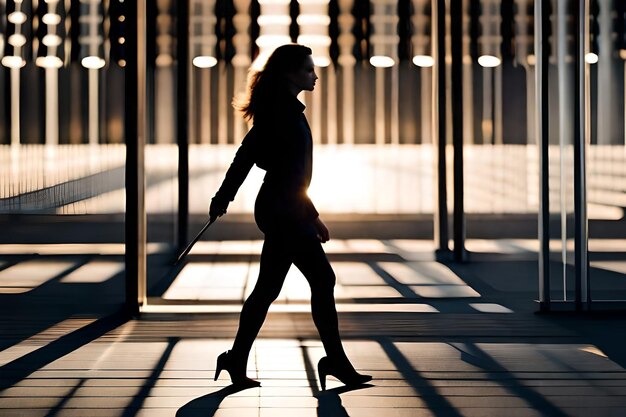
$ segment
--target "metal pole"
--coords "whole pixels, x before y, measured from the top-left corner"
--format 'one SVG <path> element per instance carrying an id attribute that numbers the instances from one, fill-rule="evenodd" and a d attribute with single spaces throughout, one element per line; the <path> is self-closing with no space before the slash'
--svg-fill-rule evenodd
<path id="1" fill-rule="evenodd" d="M 177 2 L 177 72 L 177 133 L 178 155 L 179 162 L 178 167 L 178 188 L 179 192 L 178 201 L 178 237 L 177 241 L 179 250 L 184 248 L 187 243 L 188 237 L 189 211 L 189 133 L 188 129 L 189 123 L 188 73 L 189 69 L 189 7 L 188 0 Z"/>
<path id="2" fill-rule="evenodd" d="M 145 302 L 146 256 L 146 227 L 144 158 L 146 102 L 146 60 L 145 17 L 146 9 L 145 0 L 135 2 L 130 2 L 127 10 L 128 34 L 127 46 L 128 58 L 125 70 L 125 129 L 126 151 L 125 177 L 126 195 L 125 248 L 126 288 L 125 307 L 130 314 L 137 315 L 141 307 Z"/>
<path id="3" fill-rule="evenodd" d="M 433 72 L 432 87 L 433 91 L 432 98 L 432 132 L 433 140 L 436 144 L 436 174 L 437 188 L 434 215 L 434 238 L 436 251 L 442 254 L 449 252 L 448 239 L 448 227 L 446 173 L 446 66 L 445 58 L 446 52 L 445 36 L 446 32 L 446 13 L 445 0 L 432 0 L 432 50 L 435 56 L 435 67 Z"/>
<path id="4" fill-rule="evenodd" d="M 547 35 L 550 27 L 549 4 L 550 0 L 537 0 L 534 5 L 535 23 L 535 31 L 534 35 L 536 56 L 535 88 L 536 92 L 535 98 L 536 104 L 535 114 L 536 126 L 536 134 L 539 153 L 539 186 L 540 192 L 538 217 L 539 253 L 539 299 L 541 311 L 550 311 L 550 284 L 549 243 L 550 239 L 549 226 L 550 215 L 549 208 L 549 151 L 548 80 L 549 50 L 549 39 Z"/>
<path id="5" fill-rule="evenodd" d="M 461 262 L 465 260 L 465 250 L 464 246 L 465 238 L 464 198 L 463 175 L 463 76 L 462 71 L 463 67 L 462 40 L 463 11 L 462 0 L 451 0 L 450 12 L 452 55 L 451 77 L 452 105 L 452 128 L 454 157 L 453 162 L 454 204 L 453 215 L 454 221 L 453 228 L 454 250 L 454 261 Z"/>
<path id="6" fill-rule="evenodd" d="M 575 307 L 577 311 L 581 311 L 589 306 L 588 277 L 587 231 L 585 148 L 589 134 L 589 76 L 585 58 L 588 48 L 587 24 L 589 16 L 588 0 L 579 0 L 577 11 L 577 17 L 576 44 L 577 48 L 575 77 L 578 91 L 575 95 L 574 163 L 574 202 L 575 252 Z"/>

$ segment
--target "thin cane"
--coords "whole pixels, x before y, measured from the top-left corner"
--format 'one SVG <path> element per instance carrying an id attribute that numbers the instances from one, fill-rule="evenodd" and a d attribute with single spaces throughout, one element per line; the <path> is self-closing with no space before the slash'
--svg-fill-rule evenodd
<path id="1" fill-rule="evenodd" d="M 205 231 L 214 223 L 217 218 L 215 217 L 211 217 L 210 219 L 204 226 L 201 230 L 195 237 L 192 241 L 178 257 L 174 264 L 175 265 L 179 264 L 182 259 L 187 255 L 195 244 L 200 238 Z"/>

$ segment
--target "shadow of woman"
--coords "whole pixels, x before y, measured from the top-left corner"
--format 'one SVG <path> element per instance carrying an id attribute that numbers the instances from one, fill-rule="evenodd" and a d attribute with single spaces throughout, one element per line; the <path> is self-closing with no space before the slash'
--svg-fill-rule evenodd
<path id="1" fill-rule="evenodd" d="M 369 384 L 364 384 L 357 386 L 345 386 L 323 391 L 319 391 L 315 395 L 318 401 L 317 414 L 318 417 L 349 417 L 349 415 L 343 406 L 341 401 L 340 394 L 352 391 L 373 387 L 375 385 Z"/>
<path id="2" fill-rule="evenodd" d="M 228 396 L 252 387 L 232 384 L 217 391 L 192 400 L 180 408 L 176 413 L 176 417 L 210 417 L 214 416 L 222 401 Z"/>

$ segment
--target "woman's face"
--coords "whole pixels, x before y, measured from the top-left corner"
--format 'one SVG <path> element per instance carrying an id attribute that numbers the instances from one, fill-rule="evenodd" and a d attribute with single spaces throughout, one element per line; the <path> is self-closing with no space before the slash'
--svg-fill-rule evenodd
<path id="1" fill-rule="evenodd" d="M 318 78 L 315 71 L 313 60 L 311 56 L 307 56 L 303 64 L 299 69 L 292 73 L 287 73 L 287 78 L 293 86 L 300 91 L 304 90 L 309 91 L 314 91 L 315 83 Z"/>

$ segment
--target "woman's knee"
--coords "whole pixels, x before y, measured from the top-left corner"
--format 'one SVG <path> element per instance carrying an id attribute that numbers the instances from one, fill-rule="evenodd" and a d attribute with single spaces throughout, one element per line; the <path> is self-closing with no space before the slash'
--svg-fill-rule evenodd
<path id="1" fill-rule="evenodd" d="M 280 293 L 280 288 L 255 288 L 248 298 L 247 303 L 251 303 L 268 306 L 274 302 L 278 297 Z"/>
<path id="2" fill-rule="evenodd" d="M 325 270 L 312 279 L 312 292 L 319 292 L 323 294 L 333 293 L 336 282 L 336 276 L 333 270 L 330 267 Z"/>

